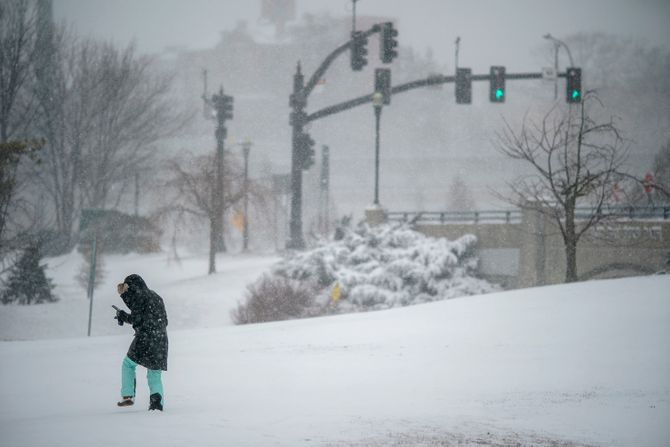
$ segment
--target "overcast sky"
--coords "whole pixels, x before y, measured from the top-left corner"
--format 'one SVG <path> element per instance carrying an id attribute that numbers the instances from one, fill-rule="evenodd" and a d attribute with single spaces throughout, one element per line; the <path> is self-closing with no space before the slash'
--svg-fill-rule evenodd
<path id="1" fill-rule="evenodd" d="M 422 52 L 431 47 L 438 62 L 453 67 L 455 37 L 461 36 L 460 66 L 469 66 L 478 71 L 487 71 L 490 65 L 506 65 L 509 71 L 536 70 L 537 58 L 532 58 L 532 51 L 543 43 L 542 35 L 549 33 L 561 39 L 573 33 L 601 31 L 635 38 L 657 45 L 670 46 L 670 0 L 357 0 L 357 15 L 385 16 L 397 19 L 401 45 L 409 45 Z M 193 49 L 210 48 L 218 42 L 221 30 L 232 29 L 239 20 L 246 20 L 251 28 L 259 26 L 261 0 L 53 0 L 55 20 L 67 20 L 82 34 L 112 39 L 123 45 L 134 38 L 141 52 L 160 52 L 170 45 Z M 332 16 L 351 17 L 351 0 L 297 0 L 297 17 L 307 13 L 329 12 Z"/>

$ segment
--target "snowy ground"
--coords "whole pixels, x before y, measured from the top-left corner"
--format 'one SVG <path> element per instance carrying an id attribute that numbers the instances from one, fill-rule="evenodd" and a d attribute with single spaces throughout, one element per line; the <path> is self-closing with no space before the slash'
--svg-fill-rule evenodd
<path id="1" fill-rule="evenodd" d="M 242 296 L 245 284 L 269 267 L 276 258 L 255 256 L 220 258 L 221 273 L 207 277 L 205 258 L 185 259 L 181 266 L 166 263 L 164 255 L 110 257 L 106 285 L 96 293 L 94 337 L 85 338 L 87 302 L 71 280 L 76 257 L 52 259 L 49 272 L 56 278 L 62 302 L 34 307 L 0 306 L 0 338 L 50 338 L 43 340 L 0 342 L 0 446 L 117 446 L 140 445 L 175 446 L 374 446 L 537 445 L 670 446 L 670 275 L 602 281 L 489 294 L 378 312 L 247 326 L 231 326 L 228 312 Z M 143 273 L 149 285 L 165 298 L 170 318 L 170 370 L 165 374 L 166 410 L 163 414 L 147 413 L 148 393 L 142 372 L 138 379 L 138 404 L 133 408 L 117 409 L 120 362 L 132 337 L 128 329 L 115 324 L 108 306 L 117 301 L 112 285 L 129 272 Z"/>
<path id="2" fill-rule="evenodd" d="M 217 260 L 217 275 L 207 275 L 208 265 L 207 255 L 181 257 L 179 262 L 168 259 L 165 253 L 146 255 L 111 255 L 105 257 L 105 274 L 101 283 L 94 293 L 92 335 L 112 335 L 121 333 L 114 317 L 112 305 L 123 306 L 123 302 L 116 293 L 116 285 L 131 273 L 138 273 L 144 278 L 148 285 L 164 298 L 169 314 L 169 330 L 215 327 L 232 325 L 229 313 L 244 296 L 246 286 L 280 259 L 278 257 L 253 255 L 219 256 Z M 86 336 L 88 328 L 89 303 L 85 291 L 74 278 L 83 262 L 80 254 L 74 252 L 68 255 L 48 259 L 48 276 L 53 279 L 56 287 L 54 293 L 61 299 L 57 303 L 34 306 L 0 306 L 0 340 L 22 340 Z"/>

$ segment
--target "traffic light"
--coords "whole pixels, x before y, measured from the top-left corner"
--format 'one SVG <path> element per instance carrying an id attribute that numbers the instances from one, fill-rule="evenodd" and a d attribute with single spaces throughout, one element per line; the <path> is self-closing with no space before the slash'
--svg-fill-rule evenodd
<path id="1" fill-rule="evenodd" d="M 383 98 L 383 104 L 388 105 L 391 101 L 391 70 L 384 68 L 376 68 L 375 71 L 375 87 L 374 91 L 382 94 Z"/>
<path id="2" fill-rule="evenodd" d="M 308 133 L 302 132 L 297 136 L 298 163 L 302 170 L 307 170 L 314 164 L 315 152 L 314 146 L 315 142 Z"/>
<path id="3" fill-rule="evenodd" d="M 568 67 L 566 71 L 566 99 L 568 103 L 580 103 L 582 98 L 581 77 L 581 68 Z"/>
<path id="4" fill-rule="evenodd" d="M 228 95 L 224 95 L 222 89 L 221 92 L 218 94 L 213 95 L 212 100 L 214 108 L 216 111 L 218 120 L 223 121 L 233 118 L 233 97 Z"/>
<path id="5" fill-rule="evenodd" d="M 360 31 L 353 31 L 352 34 L 352 42 L 350 56 L 351 54 L 351 67 L 354 71 L 358 71 L 362 70 L 365 65 L 367 65 L 367 57 L 368 51 L 366 47 L 368 42 L 368 38 Z"/>
<path id="6" fill-rule="evenodd" d="M 228 95 L 224 95 L 223 98 L 223 104 L 224 120 L 228 120 L 233 118 L 233 101 L 234 101 L 233 97 Z"/>
<path id="7" fill-rule="evenodd" d="M 457 104 L 470 104 L 471 102 L 472 83 L 471 76 L 471 68 L 457 68 L 456 75 L 455 86 L 455 90 L 456 100 Z"/>
<path id="8" fill-rule="evenodd" d="M 393 22 L 386 22 L 381 24 L 380 51 L 380 58 L 383 63 L 391 63 L 394 58 L 398 56 L 397 50 L 395 49 L 398 45 L 396 38 L 398 31 L 393 28 Z"/>
<path id="9" fill-rule="evenodd" d="M 490 69 L 490 101 L 492 102 L 501 103 L 505 101 L 505 66 L 492 66 Z"/>

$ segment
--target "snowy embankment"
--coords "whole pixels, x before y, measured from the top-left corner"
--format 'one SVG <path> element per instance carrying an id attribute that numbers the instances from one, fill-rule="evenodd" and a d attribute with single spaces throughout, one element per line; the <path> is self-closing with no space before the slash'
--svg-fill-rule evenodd
<path id="1" fill-rule="evenodd" d="M 138 403 L 134 408 L 116 409 L 121 359 L 132 337 L 125 328 L 114 328 L 124 335 L 0 343 L 0 434 L 3 446 L 122 446 L 146 444 L 165 446 L 282 446 L 555 445 L 650 446 L 670 445 L 670 276 L 654 276 L 529 289 L 456 299 L 384 311 L 254 325 L 170 331 L 170 370 L 164 375 L 166 412 L 149 414 L 146 378 L 138 377 Z M 172 321 L 179 321 L 177 300 L 188 300 L 205 291 L 212 300 L 218 297 L 206 276 L 199 279 L 175 278 L 174 287 L 155 287 L 166 299 Z M 235 271 L 217 276 L 235 282 L 242 275 Z M 268 267 L 256 258 L 257 272 Z M 201 321 L 212 322 L 203 313 Z"/>
<path id="2" fill-rule="evenodd" d="M 230 312 L 243 299 L 246 286 L 280 259 L 275 256 L 241 255 L 233 256 L 221 255 L 217 257 L 217 274 L 207 275 L 208 261 L 206 256 L 184 256 L 179 261 L 169 260 L 164 253 L 145 255 L 133 254 L 125 255 L 106 255 L 104 262 L 105 275 L 95 291 L 92 318 L 92 336 L 120 334 L 111 305 L 124 306 L 116 291 L 116 285 L 131 273 L 138 273 L 146 280 L 147 284 L 164 298 L 169 315 L 170 330 L 215 327 L 231 325 Z M 22 306 L 16 305 L 0 306 L 0 340 L 21 340 L 86 336 L 88 327 L 89 302 L 86 298 L 86 292 L 76 280 L 75 276 L 84 260 L 80 254 L 74 252 L 67 255 L 46 259 L 48 266 L 47 273 L 55 285 L 54 293 L 59 298 L 59 302 L 34 306 Z"/>

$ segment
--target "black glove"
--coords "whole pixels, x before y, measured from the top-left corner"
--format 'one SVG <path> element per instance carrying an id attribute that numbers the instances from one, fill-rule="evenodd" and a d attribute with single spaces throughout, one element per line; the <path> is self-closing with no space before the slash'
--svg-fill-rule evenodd
<path id="1" fill-rule="evenodd" d="M 113 318 L 117 319 L 117 321 L 119 326 L 123 326 L 124 322 L 129 324 L 130 320 L 130 315 L 124 311 L 120 309 L 115 306 L 113 306 L 116 311 L 116 316 Z"/>

